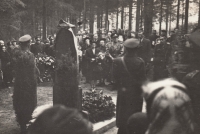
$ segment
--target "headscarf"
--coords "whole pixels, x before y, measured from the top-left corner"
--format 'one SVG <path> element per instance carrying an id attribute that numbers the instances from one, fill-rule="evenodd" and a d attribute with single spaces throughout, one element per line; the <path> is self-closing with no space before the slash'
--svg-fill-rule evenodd
<path id="1" fill-rule="evenodd" d="M 44 111 L 41 115 L 39 115 L 35 122 L 30 126 L 28 134 L 92 134 L 92 127 L 91 123 L 84 118 L 77 110 L 69 108 L 65 108 L 67 107 L 61 105 L 57 105 Z"/>
<path id="2" fill-rule="evenodd" d="M 146 100 L 147 104 L 147 113 L 148 119 L 150 123 L 146 132 L 146 134 L 194 134 L 195 131 L 195 127 L 194 116 L 191 104 L 191 100 L 188 94 L 187 95 L 187 90 L 185 86 L 177 81 L 173 79 L 166 79 L 160 81 L 148 83 L 143 86 L 144 96 Z"/>

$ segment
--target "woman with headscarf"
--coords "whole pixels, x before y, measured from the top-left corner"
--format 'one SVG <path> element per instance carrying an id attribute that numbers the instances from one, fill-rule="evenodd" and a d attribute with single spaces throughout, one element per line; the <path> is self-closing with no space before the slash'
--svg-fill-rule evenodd
<path id="1" fill-rule="evenodd" d="M 194 116 L 191 103 L 191 100 L 188 94 L 187 95 L 187 90 L 185 86 L 177 81 L 176 81 L 172 79 L 166 79 L 164 80 L 155 82 L 147 84 L 143 86 L 144 94 L 147 104 L 147 116 L 149 121 L 149 125 L 146 134 L 194 134 L 195 132 L 195 125 Z"/>

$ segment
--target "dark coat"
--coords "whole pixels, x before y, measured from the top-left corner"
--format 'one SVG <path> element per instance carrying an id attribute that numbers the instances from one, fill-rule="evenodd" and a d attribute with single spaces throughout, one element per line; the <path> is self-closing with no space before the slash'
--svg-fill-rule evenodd
<path id="1" fill-rule="evenodd" d="M 145 64 L 149 63 L 151 59 L 152 53 L 151 47 L 151 43 L 150 40 L 149 40 L 145 38 L 143 38 L 143 39 L 139 45 L 139 46 L 137 54 L 139 58 L 140 56 L 145 62 Z"/>
<path id="2" fill-rule="evenodd" d="M 86 52 L 85 57 L 88 63 L 88 73 L 90 74 L 88 74 L 91 80 L 92 79 L 93 79 L 95 74 L 94 73 L 94 72 L 98 72 L 98 68 L 97 64 L 98 66 L 97 60 L 93 61 L 92 60 L 93 58 L 96 59 L 100 51 L 98 48 L 95 48 L 95 54 L 93 53 L 92 48 L 90 48 L 86 50 Z"/>
<path id="3" fill-rule="evenodd" d="M 142 105 L 143 103 L 141 86 L 142 82 L 146 79 L 145 72 L 145 67 L 144 62 L 142 59 L 135 56 L 129 56 L 125 55 L 124 58 L 125 63 L 127 67 L 128 71 L 127 72 L 123 64 L 121 57 L 117 58 L 115 58 L 113 62 L 114 72 L 115 83 L 113 88 L 118 91 L 117 99 L 117 103 L 116 118 L 117 127 L 121 127 L 125 125 L 126 125 L 128 118 L 134 113 L 143 111 L 142 110 Z"/>
<path id="4" fill-rule="evenodd" d="M 31 44 L 30 50 L 34 55 L 38 55 L 39 53 L 42 54 L 43 54 L 45 49 L 45 45 L 41 43 L 40 44 L 36 44 L 36 43 L 32 45 Z"/>

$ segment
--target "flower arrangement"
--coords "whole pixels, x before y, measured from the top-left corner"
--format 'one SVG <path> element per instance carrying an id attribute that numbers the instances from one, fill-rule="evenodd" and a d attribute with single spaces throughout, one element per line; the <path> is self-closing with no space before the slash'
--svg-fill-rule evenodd
<path id="1" fill-rule="evenodd" d="M 37 67 L 40 69 L 41 74 L 40 78 L 45 82 L 50 81 L 52 79 L 51 76 L 55 68 L 55 58 L 54 58 L 51 56 L 40 54 L 35 57 Z"/>
<path id="2" fill-rule="evenodd" d="M 40 64 L 41 65 L 45 65 L 45 68 L 48 69 L 54 69 L 55 67 L 55 58 L 51 57 L 53 56 L 43 55 L 41 54 L 35 57 L 36 61 L 36 64 L 39 65 Z"/>
<path id="3" fill-rule="evenodd" d="M 89 114 L 89 120 L 94 123 L 97 122 L 112 118 L 115 114 L 115 105 L 112 100 L 112 98 L 111 96 L 103 95 L 103 91 L 98 92 L 95 90 L 91 90 L 88 92 L 84 92 L 82 98 L 82 108 L 83 110 L 88 112 Z"/>

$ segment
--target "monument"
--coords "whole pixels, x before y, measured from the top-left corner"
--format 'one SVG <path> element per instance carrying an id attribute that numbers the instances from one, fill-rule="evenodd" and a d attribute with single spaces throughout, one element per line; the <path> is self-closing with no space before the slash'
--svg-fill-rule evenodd
<path id="1" fill-rule="evenodd" d="M 73 108 L 81 109 L 81 100 L 82 98 L 80 92 L 81 92 L 79 87 L 78 86 L 78 65 L 77 46 L 76 37 L 74 36 L 72 28 L 75 27 L 75 26 L 62 20 L 60 20 L 58 26 L 59 29 L 56 35 L 55 43 L 56 57 L 56 65 L 54 82 L 53 89 L 53 104 L 60 104 Z"/>

